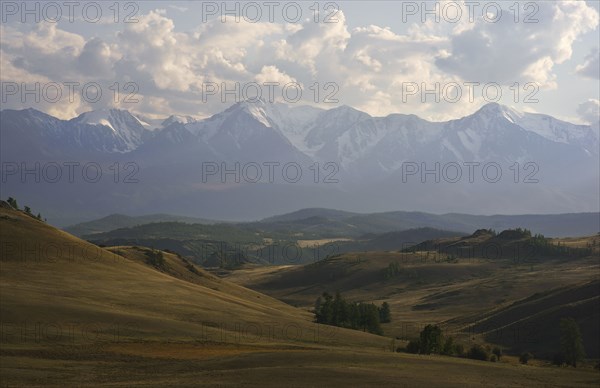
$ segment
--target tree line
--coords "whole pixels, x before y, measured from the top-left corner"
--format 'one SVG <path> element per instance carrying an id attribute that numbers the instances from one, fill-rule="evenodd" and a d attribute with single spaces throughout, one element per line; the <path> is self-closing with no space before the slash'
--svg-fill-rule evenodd
<path id="1" fill-rule="evenodd" d="M 47 222 L 46 221 L 38 211 L 38 215 L 34 215 L 30 207 L 28 206 L 24 206 L 23 211 L 28 215 L 41 221 Z M 6 202 L 13 208 L 16 210 L 20 210 L 16 199 L 12 197 L 9 197 Z"/>

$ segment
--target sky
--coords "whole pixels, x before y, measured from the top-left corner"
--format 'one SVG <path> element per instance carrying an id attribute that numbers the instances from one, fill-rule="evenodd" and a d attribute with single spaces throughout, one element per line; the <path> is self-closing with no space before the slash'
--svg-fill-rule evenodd
<path id="1" fill-rule="evenodd" d="M 599 29 L 599 1 L 471 1 L 424 2 L 420 1 L 254 2 L 120 2 L 78 3 L 70 10 L 61 2 L 32 2 L 28 13 L 20 2 L 4 2 L 0 10 L 0 80 L 2 84 L 2 108 L 17 109 L 32 107 L 61 118 L 71 118 L 85 111 L 108 108 L 126 109 L 153 119 L 175 114 L 204 118 L 219 112 L 240 100 L 261 96 L 264 100 L 331 108 L 345 104 L 379 117 L 394 113 L 414 114 L 438 122 L 468 115 L 487 102 L 499 102 L 519 110 L 544 113 L 576 123 L 598 123 L 600 101 Z"/>

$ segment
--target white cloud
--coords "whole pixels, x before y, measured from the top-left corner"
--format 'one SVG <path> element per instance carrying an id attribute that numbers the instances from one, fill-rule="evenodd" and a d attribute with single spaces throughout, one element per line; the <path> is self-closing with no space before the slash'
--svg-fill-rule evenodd
<path id="1" fill-rule="evenodd" d="M 255 76 L 255 81 L 259 83 L 274 82 L 278 82 L 281 86 L 289 83 L 296 82 L 296 80 L 285 73 L 280 71 L 276 66 L 263 66 L 260 73 Z"/>
<path id="2" fill-rule="evenodd" d="M 595 79 L 600 79 L 600 53 L 598 48 L 594 48 L 585 58 L 584 63 L 576 67 L 576 73 L 584 77 Z"/>
<path id="3" fill-rule="evenodd" d="M 295 24 L 232 22 L 223 23 L 217 18 L 188 31 L 177 31 L 175 20 L 163 9 L 136 16 L 139 22 L 123 25 L 118 33 L 87 37 L 62 30 L 58 24 L 39 24 L 29 31 L 12 26 L 0 25 L 1 77 L 3 81 L 26 82 L 70 81 L 98 82 L 107 87 L 118 81 L 121 86 L 121 100 L 127 93 L 122 87 L 127 82 L 135 82 L 138 87 L 135 106 L 113 101 L 111 92 L 106 93 L 100 102 L 92 105 L 77 100 L 71 107 L 58 104 L 64 113 L 113 106 L 128 108 L 150 115 L 176 113 L 205 116 L 225 108 L 218 97 L 207 102 L 202 101 L 202 89 L 205 82 L 259 82 L 300 83 L 304 88 L 302 104 L 313 104 L 314 93 L 306 88 L 319 82 L 321 101 L 330 90 L 324 90 L 325 83 L 332 82 L 340 87 L 334 98 L 375 115 L 385 115 L 393 112 L 418 114 L 426 118 L 440 120 L 471 113 L 484 101 L 479 94 L 473 103 L 464 98 L 457 103 L 427 101 L 423 103 L 418 96 L 408 101 L 402 100 L 402 85 L 407 82 L 424 83 L 430 88 L 436 83 L 472 81 L 485 82 L 493 81 L 508 85 L 514 82 L 534 81 L 548 88 L 557 87 L 559 80 L 555 65 L 570 58 L 574 41 L 598 26 L 598 13 L 583 2 L 540 2 L 539 24 L 514 23 L 510 14 L 504 14 L 501 22 L 491 23 L 479 20 L 475 23 L 446 24 L 430 22 L 410 25 L 402 34 L 384 26 L 368 25 L 349 29 L 344 12 L 337 13 L 338 23 L 315 23 L 310 20 Z M 578 74 L 590 76 L 598 66 L 598 51 L 591 53 L 577 69 Z"/>
<path id="4" fill-rule="evenodd" d="M 577 112 L 582 120 L 587 123 L 592 124 L 597 124 L 600 120 L 600 100 L 594 99 L 588 99 L 587 101 L 582 103 L 578 105 Z"/>
<path id="5" fill-rule="evenodd" d="M 535 23 L 514 22 L 513 16 L 509 10 L 503 10 L 503 15 L 497 23 L 491 23 L 480 19 L 469 29 L 457 29 L 452 37 L 450 55 L 444 58 L 440 57 L 436 62 L 440 69 L 460 76 L 464 79 L 473 79 L 485 82 L 496 82 L 508 85 L 517 82 L 535 82 L 550 88 L 556 87 L 555 77 L 552 72 L 555 64 L 559 64 L 570 58 L 574 41 L 584 33 L 595 30 L 598 25 L 598 12 L 584 2 L 572 1 L 561 1 L 559 2 L 539 2 L 535 3 L 539 10 L 534 17 L 539 21 Z"/>
<path id="6" fill-rule="evenodd" d="M 333 61 L 333 63 L 329 62 L 329 65 L 338 63 L 336 60 L 344 50 L 351 35 L 348 31 L 344 14 L 341 10 L 337 15 L 338 23 L 315 23 L 309 20 L 302 24 L 302 28 L 296 31 L 275 43 L 276 52 L 275 53 L 278 59 L 286 61 L 297 62 L 309 70 L 311 75 L 318 76 L 323 68 L 327 68 L 328 61 Z"/>

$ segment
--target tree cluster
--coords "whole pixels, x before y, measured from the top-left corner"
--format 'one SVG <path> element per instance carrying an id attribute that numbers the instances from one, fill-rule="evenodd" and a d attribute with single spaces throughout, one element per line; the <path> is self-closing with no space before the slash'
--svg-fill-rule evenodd
<path id="1" fill-rule="evenodd" d="M 498 238 L 512 240 L 517 239 L 529 238 L 533 237 L 531 231 L 525 228 L 519 228 L 521 227 L 514 229 L 508 229 L 501 232 L 498 236 Z"/>
<path id="2" fill-rule="evenodd" d="M 159 250 L 150 249 L 146 251 L 145 252 L 146 258 L 146 262 L 151 265 L 158 269 L 165 269 L 166 267 L 166 263 L 163 254 L 163 252 Z"/>
<path id="3" fill-rule="evenodd" d="M 372 303 L 365 303 L 349 302 L 343 299 L 339 292 L 333 296 L 326 292 L 315 301 L 315 321 L 319 323 L 354 329 L 380 335 L 384 334 L 379 323 L 391 322 L 391 316 L 389 304 L 384 302 L 380 308 Z"/>
<path id="4" fill-rule="evenodd" d="M 420 333 L 419 338 L 409 341 L 405 351 L 416 354 L 437 354 L 462 356 L 464 352 L 463 345 L 454 343 L 454 338 L 450 336 L 444 338 L 440 326 L 428 324 Z"/>

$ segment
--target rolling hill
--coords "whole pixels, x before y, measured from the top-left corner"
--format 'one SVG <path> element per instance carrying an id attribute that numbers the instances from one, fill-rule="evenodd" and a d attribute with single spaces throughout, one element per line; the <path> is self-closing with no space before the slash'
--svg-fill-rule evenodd
<path id="1" fill-rule="evenodd" d="M 294 305 L 308 307 L 324 292 L 341 292 L 348 300 L 386 302 L 391 306 L 392 323 L 382 325 L 386 335 L 407 339 L 415 337 L 423 326 L 430 323 L 440 324 L 446 332 L 468 342 L 477 341 L 502 344 L 509 353 L 516 354 L 523 350 L 532 351 L 541 358 L 549 358 L 557 348 L 556 334 L 559 317 L 573 317 L 581 324 L 590 358 L 599 356 L 594 348 L 599 340 L 596 329 L 598 300 L 597 276 L 600 266 L 598 251 L 600 235 L 577 239 L 550 240 L 548 247 L 535 251 L 515 248 L 528 246 L 527 242 L 535 237 L 524 238 L 508 231 L 494 235 L 490 232 L 481 230 L 469 236 L 448 238 L 425 242 L 402 252 L 350 252 L 327 258 L 318 262 L 301 266 L 281 266 L 249 268 L 220 273 L 228 279 Z M 544 322 L 536 338 L 537 345 L 533 345 L 523 331 Z M 568 250 L 557 244 L 567 241 L 578 247 Z M 462 254 L 455 256 L 449 248 L 460 245 Z M 486 245 L 495 249 L 493 256 L 481 248 Z M 491 337 L 500 330 L 506 336 L 500 339 Z M 513 331 L 521 329 L 521 338 L 513 337 Z"/>
<path id="2" fill-rule="evenodd" d="M 439 215 L 421 212 L 395 211 L 363 214 L 324 208 L 307 208 L 290 213 L 283 214 L 251 222 L 227 222 L 238 227 L 272 233 L 293 234 L 302 238 L 333 238 L 338 237 L 359 238 L 366 234 L 380 234 L 420 228 L 430 228 L 468 233 L 478 229 L 489 229 L 502 230 L 519 227 L 529 229 L 535 234 L 539 233 L 549 237 L 567 237 L 591 235 L 600 232 L 600 213 L 539 214 L 511 215 L 493 215 L 489 216 L 453 213 Z M 165 214 L 132 217 L 117 214 L 95 220 L 70 226 L 63 229 L 79 236 L 101 232 L 108 232 L 115 229 L 131 227 L 148 223 L 171 222 L 210 224 L 219 223 L 211 220 Z"/>
<path id="3" fill-rule="evenodd" d="M 360 332 L 334 329 L 312 323 L 312 315 L 267 296 L 215 277 L 174 254 L 138 247 L 100 248 L 54 228 L 19 211 L 0 208 L 2 250 L 0 280 L 2 327 L 2 372 L 9 382 L 19 376 L 19 366 L 22 362 L 33 363 L 40 359 L 72 360 L 86 363 L 95 359 L 143 357 L 162 343 L 171 343 L 198 354 L 200 358 L 212 350 L 201 345 L 215 343 L 217 353 L 234 355 L 263 348 L 323 346 L 327 343 L 348 346 L 356 339 L 357 345 L 378 348 L 387 345 L 388 340 Z M 40 384 L 39 378 L 32 374 L 28 384 Z M 253 349 L 239 351 L 239 346 Z"/>
<path id="4" fill-rule="evenodd" d="M 549 359 L 560 350 L 560 339 L 559 324 L 561 318 L 573 318 L 579 324 L 587 357 L 596 358 L 600 357 L 600 336 L 597 331 L 600 326 L 600 280 L 595 280 L 585 284 L 560 287 L 537 293 L 515 302 L 509 306 L 489 312 L 478 317 L 466 330 L 470 332 L 481 333 L 487 341 L 503 345 L 512 352 L 517 354 L 526 351 L 533 352 L 537 357 Z"/>
<path id="5" fill-rule="evenodd" d="M 330 386 L 366 385 L 449 386 L 444 376 L 448 368 L 457 371 L 454 376 L 461 385 L 492 385 L 507 384 L 529 386 L 550 383 L 559 386 L 590 386 L 597 382 L 597 373 L 589 369 L 567 370 L 534 366 L 523 368 L 508 362 L 494 364 L 463 359 L 393 353 L 395 340 L 356 331 L 314 324 L 312 314 L 210 274 L 176 254 L 138 246 L 98 247 L 52 227 L 24 213 L 2 206 L 0 210 L 0 238 L 3 245 L 0 260 L 0 309 L 2 324 L 0 375 L 6 386 L 170 386 L 239 386 L 240 381 L 249 386 L 306 386 L 318 383 Z"/>
<path id="6" fill-rule="evenodd" d="M 489 229 L 502 230 L 519 227 L 530 229 L 535 234 L 539 233 L 551 237 L 561 237 L 590 235 L 600 232 L 600 213 L 534 214 L 512 215 L 478 215 L 454 213 L 442 214 L 434 214 L 422 212 L 394 211 L 362 214 L 330 209 L 308 208 L 264 219 L 257 224 L 268 230 L 286 229 L 300 231 L 309 230 L 314 231 L 319 230 L 323 221 L 327 220 L 330 233 L 329 237 L 337 236 L 358 237 L 363 234 L 372 233 L 377 234 L 426 227 L 470 233 L 478 229 Z"/>
<path id="7" fill-rule="evenodd" d="M 211 224 L 217 222 L 211 220 L 189 217 L 165 214 L 155 214 L 140 216 L 129 216 L 121 214 L 114 214 L 98 219 L 73 225 L 62 229 L 78 237 L 85 235 L 112 231 L 116 229 L 151 223 L 166 222 L 174 222 L 206 224 Z"/>

